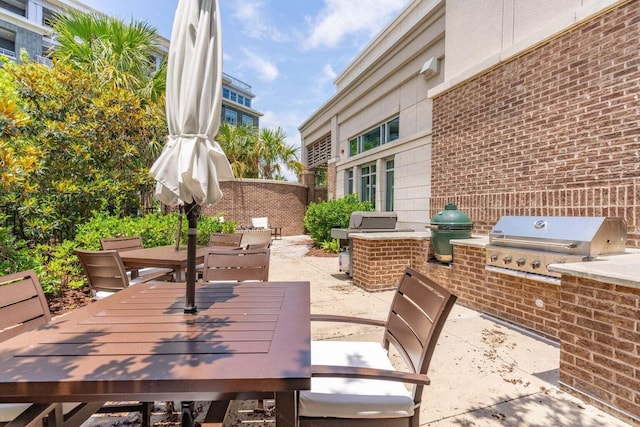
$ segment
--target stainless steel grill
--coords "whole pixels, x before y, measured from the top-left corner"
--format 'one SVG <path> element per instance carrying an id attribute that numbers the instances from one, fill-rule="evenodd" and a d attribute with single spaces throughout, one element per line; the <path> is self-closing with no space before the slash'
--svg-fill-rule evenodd
<path id="1" fill-rule="evenodd" d="M 579 262 L 592 260 L 601 255 L 619 253 L 624 253 L 627 229 L 625 219 L 616 217 L 560 217 L 504 216 L 498 221 L 489 235 L 489 244 L 486 251 L 486 265 L 496 268 L 544 276 L 560 277 L 559 273 L 548 271 L 547 265 L 556 263 Z"/>
<path id="2" fill-rule="evenodd" d="M 414 231 L 411 229 L 396 229 L 397 215 L 395 212 L 356 211 L 351 214 L 349 224 L 349 228 L 335 228 L 331 229 L 331 237 L 340 240 L 341 249 L 348 259 L 349 262 L 341 263 L 341 270 L 346 272 L 351 277 L 351 258 L 352 240 L 349 234 L 356 233 L 391 232 L 408 231 Z"/>

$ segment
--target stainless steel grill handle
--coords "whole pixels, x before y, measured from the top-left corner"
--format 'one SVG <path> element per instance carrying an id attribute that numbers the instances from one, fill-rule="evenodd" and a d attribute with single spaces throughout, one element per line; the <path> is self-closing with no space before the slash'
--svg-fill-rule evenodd
<path id="1" fill-rule="evenodd" d="M 494 239 L 498 239 L 503 242 L 514 244 L 525 244 L 530 246 L 547 247 L 555 247 L 559 248 L 572 249 L 577 247 L 579 244 L 574 242 L 570 243 L 561 243 L 545 241 L 539 241 L 516 239 L 512 239 L 504 237 L 494 236 Z"/>

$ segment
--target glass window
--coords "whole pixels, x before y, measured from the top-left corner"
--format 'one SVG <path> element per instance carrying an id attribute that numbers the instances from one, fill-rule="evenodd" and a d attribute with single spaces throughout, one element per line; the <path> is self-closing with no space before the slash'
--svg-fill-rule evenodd
<path id="1" fill-rule="evenodd" d="M 230 91 L 230 95 L 229 99 L 232 101 L 236 102 L 237 100 L 237 93 L 233 91 Z"/>
<path id="2" fill-rule="evenodd" d="M 251 107 L 251 99 L 247 97 L 245 97 L 244 101 L 244 105 L 247 107 Z"/>
<path id="3" fill-rule="evenodd" d="M 347 194 L 353 194 L 354 192 L 354 177 L 353 170 L 349 170 L 347 173 Z"/>
<path id="4" fill-rule="evenodd" d="M 245 125 L 250 126 L 254 126 L 254 118 L 248 115 L 244 114 L 242 116 L 242 124 Z"/>
<path id="5" fill-rule="evenodd" d="M 358 146 L 358 138 L 355 138 L 349 141 L 349 155 L 352 156 L 353 156 L 359 153 Z"/>
<path id="6" fill-rule="evenodd" d="M 394 211 L 394 159 L 386 161 L 386 169 L 385 173 L 386 177 L 385 202 L 385 211 Z"/>
<path id="7" fill-rule="evenodd" d="M 244 104 L 244 96 L 238 94 L 237 98 L 237 102 L 240 104 Z"/>
<path id="8" fill-rule="evenodd" d="M 375 200 L 376 178 L 376 165 L 370 165 L 362 167 L 361 172 L 361 186 L 360 201 L 367 201 L 371 202 L 372 206 L 375 207 Z"/>
<path id="9" fill-rule="evenodd" d="M 399 138 L 399 117 L 397 117 L 372 129 L 361 135 L 354 138 L 349 141 L 349 155 L 352 156 L 372 149 Z"/>
<path id="10" fill-rule="evenodd" d="M 229 109 L 225 109 L 225 120 L 232 125 L 236 125 L 237 123 L 237 112 Z"/>
<path id="11" fill-rule="evenodd" d="M 384 142 L 389 142 L 394 140 L 399 139 L 399 117 L 388 122 L 386 128 L 386 141 Z"/>
<path id="12" fill-rule="evenodd" d="M 362 152 L 378 147 L 380 144 L 381 140 L 380 136 L 381 132 L 380 127 L 377 127 L 362 135 Z"/>
<path id="13" fill-rule="evenodd" d="M 229 99 L 230 95 L 230 90 L 227 88 L 223 88 L 222 90 L 222 94 L 223 98 Z"/>

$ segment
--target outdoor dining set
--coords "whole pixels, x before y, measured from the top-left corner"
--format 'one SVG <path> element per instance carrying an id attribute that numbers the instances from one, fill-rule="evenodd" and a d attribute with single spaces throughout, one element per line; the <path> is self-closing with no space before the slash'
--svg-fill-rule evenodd
<path id="1" fill-rule="evenodd" d="M 151 409 L 156 401 L 182 401 L 181 426 L 194 426 L 194 401 L 211 402 L 202 426 L 222 425 L 230 400 L 275 399 L 275 421 L 277 426 L 346 425 L 355 425 L 416 426 L 423 386 L 430 383 L 426 373 L 438 336 L 456 297 L 417 272 L 408 268 L 401 280 L 386 322 L 329 315 L 311 315 L 310 281 L 269 282 L 270 242 L 256 247 L 241 246 L 240 234 L 213 234 L 209 246 L 197 248 L 196 314 L 185 313 L 185 250 L 173 247 L 144 248 L 138 236 L 101 240 L 102 251 L 76 250 L 96 301 L 52 320 L 42 289 L 33 270 L 0 278 L 0 426 L 79 426 L 95 413 L 119 411 L 140 411 L 142 426 L 151 426 Z M 310 321 L 359 322 L 384 328 L 384 343 L 312 341 Z M 408 367 L 403 372 L 392 365 L 388 355 L 390 343 L 402 356 Z"/>

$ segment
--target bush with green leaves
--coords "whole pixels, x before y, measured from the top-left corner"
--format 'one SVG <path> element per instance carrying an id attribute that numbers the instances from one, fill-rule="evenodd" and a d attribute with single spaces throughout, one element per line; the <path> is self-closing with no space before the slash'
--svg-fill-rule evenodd
<path id="1" fill-rule="evenodd" d="M 6 227 L 0 227 L 0 276 L 36 268 L 37 264 L 28 247 L 26 242 L 18 239 L 14 236 L 10 229 Z M 3 224 L 6 222 L 6 216 L 0 214 L 0 223 Z"/>
<path id="2" fill-rule="evenodd" d="M 304 224 L 310 235 L 316 247 L 322 247 L 323 243 L 333 240 L 331 233 L 331 228 L 348 228 L 351 213 L 355 211 L 374 211 L 373 207 L 369 201 L 360 202 L 355 194 L 351 194 L 338 199 L 313 203 L 309 205 L 304 217 Z"/>

